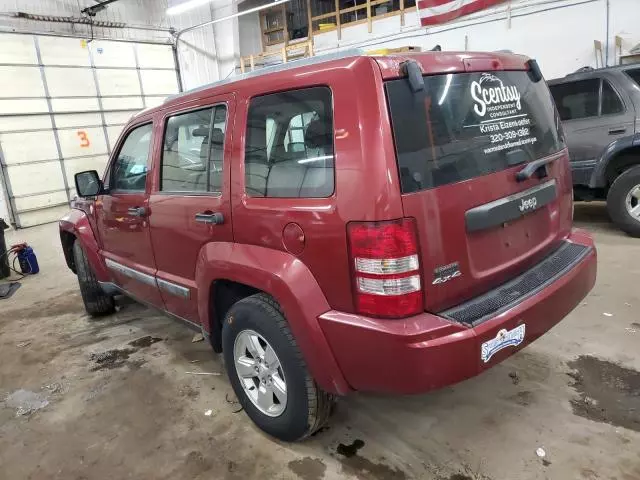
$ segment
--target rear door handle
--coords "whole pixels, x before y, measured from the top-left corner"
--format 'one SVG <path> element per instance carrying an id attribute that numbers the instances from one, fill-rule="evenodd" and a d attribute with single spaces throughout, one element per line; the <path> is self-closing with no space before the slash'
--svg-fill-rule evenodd
<path id="1" fill-rule="evenodd" d="M 626 133 L 626 128 L 613 128 L 608 131 L 609 135 L 615 135 L 622 134 Z"/>
<path id="2" fill-rule="evenodd" d="M 224 224 L 224 217 L 222 213 L 206 212 L 202 212 L 204 213 L 199 213 L 195 215 L 196 222 L 215 225 Z"/>
<path id="3" fill-rule="evenodd" d="M 131 216 L 140 217 L 142 218 L 147 216 L 147 212 L 146 208 L 142 207 L 133 207 L 128 209 L 128 214 Z"/>

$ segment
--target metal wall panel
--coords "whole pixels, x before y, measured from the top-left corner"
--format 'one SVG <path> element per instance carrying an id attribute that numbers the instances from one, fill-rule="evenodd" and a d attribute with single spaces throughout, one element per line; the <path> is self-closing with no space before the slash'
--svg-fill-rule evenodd
<path id="1" fill-rule="evenodd" d="M 0 134 L 6 132 L 12 132 L 47 129 L 52 129 L 51 117 L 48 115 L 30 115 L 28 116 L 0 116 Z"/>
<path id="2" fill-rule="evenodd" d="M 97 97 L 89 97 L 85 98 L 51 98 L 52 111 L 59 113 L 98 111 L 100 110 L 100 105 Z"/>
<path id="3" fill-rule="evenodd" d="M 77 129 L 96 126 L 101 126 L 102 120 L 100 113 L 65 114 L 59 114 L 53 115 L 58 129 L 78 128 Z"/>
<path id="4" fill-rule="evenodd" d="M 146 95 L 168 95 L 178 90 L 177 79 L 174 71 L 168 70 L 141 70 L 140 72 L 143 89 Z"/>
<path id="5" fill-rule="evenodd" d="M 132 115 L 143 108 L 162 103 L 167 96 L 178 92 L 178 86 L 171 46 L 104 41 L 87 42 L 78 38 L 67 38 L 39 35 L 17 35 L 0 33 L 0 165 L 13 221 L 19 228 L 57 220 L 67 210 L 69 199 L 75 196 L 74 173 L 93 168 L 103 173 L 110 153 L 121 131 Z"/>
<path id="6" fill-rule="evenodd" d="M 44 97 L 45 94 L 41 79 L 40 68 L 21 66 L 17 67 L 11 66 L 0 66 L 0 98 L 30 97 Z"/>
<path id="7" fill-rule="evenodd" d="M 59 142 L 63 158 L 71 158 L 81 156 L 107 154 L 108 150 L 103 126 L 98 127 L 77 129 L 63 129 L 58 131 Z"/>
<path id="8" fill-rule="evenodd" d="M 140 68 L 144 69 L 161 68 L 175 68 L 175 62 L 172 47 L 170 46 L 143 44 L 137 44 L 137 52 Z"/>
<path id="9" fill-rule="evenodd" d="M 91 47 L 94 54 L 94 65 L 98 67 L 127 67 L 135 69 L 136 65 L 135 54 L 134 49 L 135 45 L 131 43 L 107 41 L 96 40 L 92 43 Z"/>
<path id="10" fill-rule="evenodd" d="M 86 40 L 76 38 L 54 37 L 48 37 L 40 36 L 40 51 L 43 65 L 56 65 L 79 66 L 90 67 L 90 63 L 88 53 L 88 45 Z"/>
<path id="11" fill-rule="evenodd" d="M 93 81 L 93 74 L 90 68 L 70 68 L 46 67 L 45 71 L 50 97 L 93 97 L 97 96 L 96 86 Z"/>
<path id="12" fill-rule="evenodd" d="M 28 64 L 33 65 L 37 63 L 37 56 L 33 46 L 33 41 L 32 37 L 23 35 L 14 35 L 9 34 L 0 36 L 0 63 L 13 64 Z"/>
<path id="13" fill-rule="evenodd" d="M 141 95 L 140 84 L 136 70 L 105 69 L 96 71 L 97 75 L 99 87 L 101 95 L 106 96 L 131 95 Z"/>
<path id="14" fill-rule="evenodd" d="M 0 134 L 0 140 L 5 164 L 9 165 L 18 163 L 35 162 L 56 159 L 58 155 L 55 138 L 53 129 L 45 131 L 35 131 L 27 134 L 21 133 L 6 133 Z"/>
<path id="15" fill-rule="evenodd" d="M 38 113 L 44 113 L 48 112 L 48 107 L 45 99 L 0 99 L 0 115 L 14 115 Z"/>

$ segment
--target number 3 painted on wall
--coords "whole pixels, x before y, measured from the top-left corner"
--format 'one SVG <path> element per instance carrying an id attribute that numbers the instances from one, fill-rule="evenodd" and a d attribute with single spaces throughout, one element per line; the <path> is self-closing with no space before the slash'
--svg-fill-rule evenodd
<path id="1" fill-rule="evenodd" d="M 80 147 L 83 148 L 89 148 L 91 144 L 86 132 L 86 131 L 82 130 L 78 130 L 77 134 L 80 139 Z"/>

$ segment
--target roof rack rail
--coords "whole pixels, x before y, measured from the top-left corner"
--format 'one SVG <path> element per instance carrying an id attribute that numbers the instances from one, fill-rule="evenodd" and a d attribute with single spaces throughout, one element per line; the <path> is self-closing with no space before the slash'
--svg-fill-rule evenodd
<path id="1" fill-rule="evenodd" d="M 261 76 L 266 74 L 289 70 L 294 68 L 312 65 L 345 58 L 365 55 L 365 51 L 358 48 L 353 48 L 337 52 L 300 59 L 295 60 L 285 63 L 264 67 L 258 70 L 251 71 L 218 81 L 201 86 L 178 94 L 172 95 L 166 98 L 164 103 L 171 101 L 186 95 L 202 91 L 207 89 L 237 82 L 246 79 Z"/>

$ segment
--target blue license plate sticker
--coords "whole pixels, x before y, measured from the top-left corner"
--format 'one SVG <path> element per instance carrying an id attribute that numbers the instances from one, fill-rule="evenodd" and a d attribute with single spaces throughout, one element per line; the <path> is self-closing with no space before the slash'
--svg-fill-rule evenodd
<path id="1" fill-rule="evenodd" d="M 520 345 L 523 341 L 525 337 L 525 324 L 523 324 L 509 331 L 505 329 L 500 330 L 495 338 L 483 343 L 481 346 L 481 358 L 484 363 L 486 363 L 491 359 L 494 354 L 507 347 Z"/>

